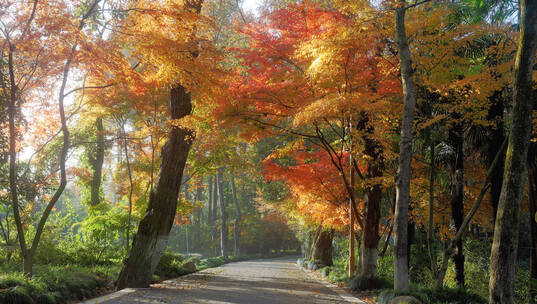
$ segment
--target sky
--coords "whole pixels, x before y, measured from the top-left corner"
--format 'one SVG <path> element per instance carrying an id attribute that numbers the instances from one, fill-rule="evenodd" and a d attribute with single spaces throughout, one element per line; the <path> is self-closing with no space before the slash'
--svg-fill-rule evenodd
<path id="1" fill-rule="evenodd" d="M 260 7 L 263 1 L 264 0 L 243 0 L 241 4 L 241 6 L 245 13 L 251 13 L 256 14 L 257 8 Z"/>

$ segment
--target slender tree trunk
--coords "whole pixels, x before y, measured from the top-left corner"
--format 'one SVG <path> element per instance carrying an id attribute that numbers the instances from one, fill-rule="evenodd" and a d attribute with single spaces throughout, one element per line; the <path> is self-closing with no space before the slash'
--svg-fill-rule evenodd
<path id="1" fill-rule="evenodd" d="M 519 215 L 525 181 L 525 173 L 530 134 L 532 129 L 532 123 L 531 116 L 533 107 L 532 90 L 532 74 L 537 43 L 537 0 L 520 0 L 521 9 L 520 36 L 515 64 L 515 77 L 513 103 L 513 107 L 510 117 L 510 130 L 505 162 L 503 184 L 499 202 L 495 225 L 494 239 L 491 254 L 489 292 L 489 300 L 491 304 L 501 303 L 506 304 L 514 303 L 514 282 L 518 235 Z"/>
<path id="2" fill-rule="evenodd" d="M 212 176 L 210 176 L 208 182 L 208 192 L 207 213 L 207 222 L 209 227 L 211 227 L 213 221 L 212 216 L 212 210 L 213 190 L 213 185 L 214 185 Z"/>
<path id="3" fill-rule="evenodd" d="M 129 203 L 127 223 L 126 230 L 126 242 L 125 244 L 127 252 L 129 252 L 130 244 L 130 236 L 131 220 L 133 204 L 132 201 L 133 191 L 134 189 L 132 172 L 131 168 L 130 163 L 127 138 L 125 130 L 125 121 L 121 122 L 122 137 L 123 137 L 125 157 L 129 179 L 129 192 L 128 203 Z"/>
<path id="4" fill-rule="evenodd" d="M 401 7 L 396 8 L 395 19 L 395 33 L 398 49 L 403 87 L 404 103 L 401 124 L 401 132 L 399 164 L 396 186 L 396 208 L 394 218 L 395 243 L 394 248 L 394 290 L 408 291 L 409 287 L 408 260 L 408 209 L 410 198 L 411 165 L 412 153 L 412 140 L 413 136 L 412 131 L 416 101 L 415 88 L 411 58 L 405 26 L 406 0 L 400 0 Z"/>
<path id="5" fill-rule="evenodd" d="M 240 228 L 241 216 L 242 218 L 241 212 L 240 205 L 238 201 L 236 188 L 233 174 L 231 174 L 231 184 L 233 200 L 235 208 L 236 213 L 236 217 L 234 227 L 234 255 L 239 257 L 240 253 Z"/>
<path id="6" fill-rule="evenodd" d="M 313 237 L 310 250 L 309 253 L 309 258 L 312 259 L 313 259 L 313 255 L 315 250 L 316 244 L 318 241 L 323 228 L 320 224 L 316 231 Z"/>
<path id="7" fill-rule="evenodd" d="M 193 213 L 193 238 L 192 251 L 197 253 L 198 252 L 199 252 L 201 247 L 200 243 L 201 235 L 201 207 L 199 206 L 198 205 L 201 200 L 202 193 L 201 180 L 199 180 L 197 184 L 196 196 L 195 198 L 196 202 L 196 206 Z"/>
<path id="8" fill-rule="evenodd" d="M 181 128 L 173 127 L 169 133 L 167 141 L 161 152 L 161 166 L 154 186 L 150 194 L 148 206 L 145 214 L 138 227 L 138 231 L 133 241 L 132 248 L 124 264 L 118 279 L 117 288 L 122 289 L 128 287 L 147 287 L 150 283 L 157 265 L 167 245 L 169 233 L 172 227 L 176 212 L 178 198 L 183 172 L 194 135 L 192 131 Z M 190 114 L 192 109 L 191 96 L 182 85 L 175 85 L 171 90 L 170 110 L 172 119 L 180 119 Z"/>
<path id="9" fill-rule="evenodd" d="M 429 214 L 427 234 L 427 245 L 433 278 L 437 277 L 437 264 L 436 255 L 433 247 L 434 227 L 434 186 L 436 173 L 435 152 L 435 145 L 434 140 L 430 139 L 430 177 L 429 184 Z M 443 284 L 443 277 L 442 282 Z"/>
<path id="10" fill-rule="evenodd" d="M 455 160 L 449 165 L 451 177 L 451 188 L 450 192 L 451 196 L 450 201 L 452 217 L 457 232 L 460 228 L 464 218 L 464 207 L 463 203 L 464 195 L 464 189 L 463 185 L 464 175 L 464 170 L 463 163 L 464 159 L 462 125 L 457 123 L 449 132 L 449 139 L 455 150 Z M 456 279 L 458 287 L 464 287 L 464 266 L 463 241 L 462 238 L 457 241 L 456 252 L 453 256 L 453 260 L 455 267 Z"/>
<path id="11" fill-rule="evenodd" d="M 90 162 L 93 172 L 91 183 L 90 196 L 90 205 L 94 206 L 98 205 L 101 201 L 101 191 L 102 169 L 104 162 L 105 146 L 104 129 L 102 116 L 96 119 L 95 125 L 97 132 L 97 147 L 95 157 L 90 154 Z"/>
<path id="12" fill-rule="evenodd" d="M 215 176 L 214 179 L 213 191 L 212 206 L 212 221 L 211 225 L 212 229 L 212 234 L 213 254 L 218 257 L 218 235 L 217 218 L 218 204 L 217 206 L 218 200 L 218 183 L 217 176 Z"/>
<path id="13" fill-rule="evenodd" d="M 503 118 L 504 112 L 504 104 L 507 100 L 504 100 L 502 91 L 496 91 L 490 99 L 491 105 L 487 114 L 487 120 L 492 121 L 497 121 L 496 125 L 490 126 L 486 136 L 489 139 L 487 147 L 486 162 L 487 166 L 491 165 L 496 154 L 505 139 Z M 493 212 L 492 222 L 493 228 L 495 222 L 497 209 L 503 181 L 504 161 L 501 161 L 496 167 L 491 178 L 490 200 Z M 504 160 L 505 156 L 503 153 L 501 159 Z"/>
<path id="14" fill-rule="evenodd" d="M 227 245 L 228 241 L 227 216 L 225 200 L 223 196 L 223 169 L 218 169 L 217 179 L 218 199 L 220 211 L 221 216 L 220 227 L 221 255 L 222 256 L 228 258 L 228 249 Z"/>
<path id="15" fill-rule="evenodd" d="M 10 178 L 10 188 L 12 205 L 14 213 L 14 218 L 17 229 L 23 263 L 23 271 L 25 275 L 31 276 L 33 268 L 33 259 L 49 216 L 64 190 L 67 184 L 66 171 L 66 160 L 70 144 L 70 140 L 64 106 L 65 92 L 71 65 L 79 43 L 74 42 L 63 67 L 61 83 L 58 98 L 58 103 L 63 141 L 58 161 L 60 169 L 60 184 L 47 204 L 36 227 L 36 231 L 30 247 L 29 248 L 24 237 L 24 230 L 19 211 L 19 206 L 17 189 L 16 162 L 16 145 L 15 116 L 17 107 L 16 105 L 19 97 L 18 89 L 15 78 L 15 68 L 13 58 L 14 46 L 8 43 L 8 65 L 10 85 L 10 97 L 8 111 L 10 142 L 10 168 L 9 172 Z M 85 24 L 86 19 L 90 17 L 94 12 L 100 0 L 95 0 L 91 4 L 79 23 L 78 29 L 82 30 Z M 34 15 L 37 4 L 35 0 L 32 15 Z"/>

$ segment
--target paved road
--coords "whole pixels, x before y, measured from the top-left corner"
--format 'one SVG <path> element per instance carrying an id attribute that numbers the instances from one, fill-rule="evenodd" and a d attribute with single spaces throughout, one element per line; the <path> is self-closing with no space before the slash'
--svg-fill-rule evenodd
<path id="1" fill-rule="evenodd" d="M 333 303 L 365 303 L 357 300 L 353 301 L 339 289 L 327 286 L 327 284 L 313 278 L 295 265 L 296 258 L 286 258 L 256 260 L 232 263 L 203 271 L 155 285 L 151 288 L 125 291 L 121 296 L 111 299 L 99 299 L 91 303 L 108 304 L 130 303 L 134 304 L 157 303 L 203 303 L 222 304 L 226 303 L 249 304 L 288 303 L 294 304 Z M 345 297 L 348 301 L 341 297 Z"/>

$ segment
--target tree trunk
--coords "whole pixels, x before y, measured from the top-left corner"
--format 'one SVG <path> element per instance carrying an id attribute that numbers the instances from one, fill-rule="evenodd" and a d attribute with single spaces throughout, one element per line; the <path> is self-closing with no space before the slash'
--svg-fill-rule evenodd
<path id="1" fill-rule="evenodd" d="M 236 213 L 236 217 L 234 227 L 234 255 L 239 257 L 240 253 L 240 229 L 241 215 L 241 211 L 240 206 L 238 201 L 236 188 L 234 180 L 234 176 L 235 175 L 231 174 L 231 183 L 233 200 L 235 208 Z"/>
<path id="2" fill-rule="evenodd" d="M 363 237 L 362 256 L 361 275 L 367 278 L 372 278 L 376 276 L 377 268 L 379 234 L 380 208 L 380 204 L 382 197 L 382 191 L 380 185 L 375 185 L 368 189 L 365 199 L 364 226 Z"/>
<path id="3" fill-rule="evenodd" d="M 450 163 L 449 168 L 451 176 L 451 180 L 450 201 L 452 217 L 457 232 L 460 228 L 464 218 L 464 204 L 463 206 L 464 192 L 463 184 L 464 176 L 464 170 L 463 163 L 464 159 L 462 125 L 458 123 L 449 131 L 449 140 L 455 151 L 455 157 L 454 161 Z M 463 242 L 462 238 L 457 241 L 455 255 L 453 255 L 453 260 L 455 267 L 456 276 L 455 277 L 458 287 L 464 287 L 464 265 Z"/>
<path id="4" fill-rule="evenodd" d="M 118 279 L 117 288 L 122 289 L 128 287 L 146 287 L 150 284 L 153 273 L 167 245 L 169 233 L 172 227 L 177 208 L 178 194 L 180 189 L 183 172 L 194 135 L 192 131 L 182 128 L 172 127 L 169 133 L 168 139 L 161 152 L 161 166 L 155 184 L 150 194 L 148 206 L 145 214 L 139 225 L 137 233 L 133 241 L 132 248 L 124 264 Z M 182 85 L 176 85 L 171 89 L 170 100 L 171 119 L 180 119 L 190 114 L 192 109 L 191 96 Z"/>
<path id="5" fill-rule="evenodd" d="M 225 200 L 223 196 L 223 169 L 218 169 L 217 179 L 218 199 L 221 217 L 220 225 L 221 231 L 220 230 L 221 252 L 221 256 L 228 258 L 228 249 L 227 245 L 228 241 L 227 216 Z"/>
<path id="6" fill-rule="evenodd" d="M 129 182 L 128 213 L 126 229 L 126 241 L 125 246 L 128 254 L 130 245 L 130 232 L 131 224 L 132 210 L 133 206 L 132 199 L 134 188 L 132 172 L 130 162 L 128 146 L 127 137 L 125 130 L 125 121 L 122 121 L 121 124 L 122 135 L 124 144 L 124 150 L 127 169 L 129 180 Z"/>
<path id="7" fill-rule="evenodd" d="M 98 205 L 101 201 L 101 191 L 102 169 L 104 162 L 105 146 L 104 129 L 102 116 L 96 119 L 95 124 L 97 132 L 97 147 L 95 157 L 90 154 L 90 164 L 93 170 L 93 174 L 91 182 L 90 197 L 90 205 L 94 206 Z"/>
<path id="8" fill-rule="evenodd" d="M 435 152 L 435 142 L 430 137 L 430 163 L 429 196 L 429 208 L 428 213 L 429 217 L 428 221 L 427 238 L 427 245 L 432 275 L 435 279 L 437 275 L 437 264 L 436 257 L 433 246 L 434 228 L 434 189 L 436 173 Z M 443 284 L 443 277 L 442 282 Z"/>
<path id="9" fill-rule="evenodd" d="M 364 218 L 363 237 L 361 275 L 367 278 L 372 278 L 376 276 L 377 268 L 379 233 L 380 211 L 380 206 L 382 198 L 382 186 L 378 184 L 367 185 L 364 199 L 365 203 Z M 363 132 L 364 151 L 363 153 L 369 157 L 368 163 L 367 178 L 377 178 L 383 176 L 384 163 L 383 152 L 381 144 L 374 138 L 374 128 L 369 122 L 369 117 L 366 113 L 362 112 L 356 128 Z"/>
<path id="10" fill-rule="evenodd" d="M 218 185 L 217 176 L 215 176 L 214 179 L 213 191 L 212 206 L 212 216 L 211 214 L 212 220 L 211 225 L 212 229 L 211 233 L 213 249 L 213 254 L 218 257 L 218 236 L 217 217 L 218 205 L 217 207 L 218 199 Z"/>
<path id="11" fill-rule="evenodd" d="M 201 199 L 202 194 L 201 179 L 197 184 L 196 196 L 195 199 L 196 207 L 194 208 L 193 215 L 193 238 L 192 251 L 196 253 L 198 253 L 199 252 L 201 247 L 200 243 L 201 235 L 201 207 L 198 205 Z"/>
<path id="12" fill-rule="evenodd" d="M 324 230 L 320 232 L 317 242 L 315 242 L 314 251 L 313 249 L 312 259 L 317 262 L 324 266 L 333 266 L 332 253 L 332 241 L 334 233 L 333 229 L 329 230 Z"/>
<path id="13" fill-rule="evenodd" d="M 212 176 L 210 176 L 208 182 L 208 193 L 207 212 L 207 223 L 210 228 L 213 221 L 212 216 L 212 210 L 213 190 L 213 185 L 214 185 Z"/>
<path id="14" fill-rule="evenodd" d="M 411 58 L 405 27 L 405 22 L 406 0 L 400 0 L 401 7 L 396 8 L 395 19 L 395 34 L 397 43 L 400 62 L 401 75 L 403 86 L 404 104 L 401 123 L 401 135 L 400 144 L 399 165 L 396 186 L 396 208 L 394 218 L 394 230 L 395 234 L 394 255 L 394 290 L 408 291 L 409 287 L 408 260 L 407 252 L 408 246 L 408 209 L 410 198 L 411 165 L 412 153 L 412 140 L 413 136 L 412 131 L 416 101 L 415 88 Z"/>
<path id="15" fill-rule="evenodd" d="M 503 184 L 497 211 L 493 244 L 491 252 L 489 294 L 489 303 L 494 304 L 500 303 L 505 304 L 514 303 L 514 282 L 518 235 L 519 215 L 525 181 L 525 173 L 530 134 L 532 129 L 532 72 L 537 44 L 537 0 L 520 0 L 521 10 L 520 35 L 515 65 L 515 76 L 513 106 L 509 124 L 510 128 L 509 139 L 505 161 Z"/>
<path id="16" fill-rule="evenodd" d="M 488 121 L 497 121 L 497 124 L 490 127 L 487 133 L 487 138 L 489 139 L 487 147 L 486 162 L 489 167 L 492 163 L 497 152 L 505 139 L 503 118 L 504 112 L 504 104 L 506 101 L 504 100 L 502 91 L 496 91 L 490 99 L 491 105 L 486 116 Z M 496 167 L 491 178 L 491 183 L 490 196 L 493 213 L 492 222 L 493 228 L 495 222 L 497 209 L 503 181 L 504 161 L 501 161 Z M 504 160 L 505 156 L 503 153 L 501 159 Z"/>
<path id="17" fill-rule="evenodd" d="M 312 238 L 311 247 L 309 251 L 309 257 L 306 258 L 313 259 L 313 257 L 316 245 L 320 237 L 320 235 L 322 231 L 322 225 L 319 225 L 319 226 L 316 231 Z"/>
<path id="18" fill-rule="evenodd" d="M 532 304 L 537 302 L 537 290 L 535 287 L 535 282 L 537 282 L 537 183 L 535 173 L 535 159 L 530 159 L 528 162 L 529 190 L 529 200 L 530 210 L 529 214 L 530 230 L 530 284 L 529 288 L 530 292 L 530 300 Z"/>

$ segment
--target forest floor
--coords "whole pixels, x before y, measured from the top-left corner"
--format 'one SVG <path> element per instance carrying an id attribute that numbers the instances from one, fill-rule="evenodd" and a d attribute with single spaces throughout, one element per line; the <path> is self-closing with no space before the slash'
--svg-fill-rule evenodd
<path id="1" fill-rule="evenodd" d="M 317 303 L 321 304 L 366 303 L 349 294 L 340 288 L 317 279 L 296 266 L 294 257 L 286 257 L 282 258 L 253 260 L 231 263 L 218 267 L 205 270 L 175 279 L 169 280 L 145 289 L 128 289 L 103 297 L 83 302 L 83 304 L 106 304 L 179 303 L 213 303 L 262 304 L 277 303 L 310 304 Z"/>

